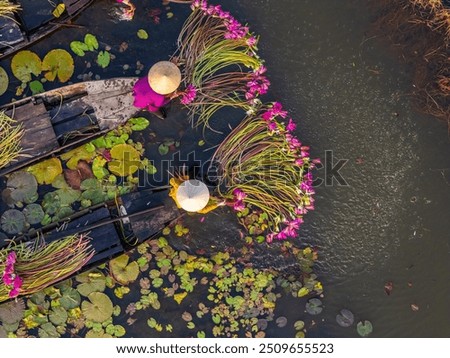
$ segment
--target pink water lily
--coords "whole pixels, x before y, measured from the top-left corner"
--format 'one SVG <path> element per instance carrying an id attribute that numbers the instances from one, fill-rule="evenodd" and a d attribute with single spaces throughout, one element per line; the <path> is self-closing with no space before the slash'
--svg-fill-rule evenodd
<path id="1" fill-rule="evenodd" d="M 189 84 L 186 88 L 186 89 L 180 101 L 181 101 L 182 104 L 186 105 L 193 102 L 195 99 L 197 95 L 197 90 L 195 86 L 191 84 Z"/>
<path id="2" fill-rule="evenodd" d="M 237 188 L 233 190 L 233 195 L 235 199 L 235 200 L 240 201 L 244 200 L 247 196 L 247 194 L 242 190 L 238 188 Z"/>
<path id="3" fill-rule="evenodd" d="M 290 132 L 291 132 L 295 131 L 296 127 L 296 125 L 292 118 L 290 118 L 288 124 L 286 126 L 286 130 Z"/>

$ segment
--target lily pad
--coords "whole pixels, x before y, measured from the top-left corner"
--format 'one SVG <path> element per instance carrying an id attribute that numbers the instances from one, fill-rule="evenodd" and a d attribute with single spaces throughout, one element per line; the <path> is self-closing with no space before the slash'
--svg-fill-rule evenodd
<path id="1" fill-rule="evenodd" d="M 56 326 L 57 326 L 65 324 L 68 317 L 68 316 L 67 312 L 63 307 L 59 306 L 53 308 L 50 313 L 49 316 L 50 321 Z"/>
<path id="2" fill-rule="evenodd" d="M 31 173 L 35 176 L 38 183 L 41 184 L 51 184 L 55 180 L 58 175 L 62 173 L 62 168 L 61 161 L 57 158 L 53 158 L 40 162 L 32 166 L 28 167 L 27 171 Z"/>
<path id="3" fill-rule="evenodd" d="M 105 195 L 102 189 L 89 189 L 85 191 L 84 191 L 81 196 L 82 200 L 86 200 L 90 201 L 91 205 L 95 205 L 100 203 L 104 201 L 105 199 Z"/>
<path id="4" fill-rule="evenodd" d="M 143 117 L 136 117 L 134 118 L 130 118 L 128 121 L 129 124 L 131 124 L 131 129 L 134 131 L 139 131 L 143 130 L 148 127 L 150 123 L 149 120 Z"/>
<path id="5" fill-rule="evenodd" d="M 370 335 L 372 333 L 373 329 L 372 323 L 370 321 L 366 320 L 364 321 L 362 321 L 358 322 L 357 326 L 357 330 L 358 334 L 362 337 L 366 337 Z"/>
<path id="6" fill-rule="evenodd" d="M 62 307 L 67 310 L 75 308 L 79 306 L 81 302 L 81 297 L 77 290 L 71 287 L 68 288 L 62 291 L 63 294 L 59 301 Z"/>
<path id="7" fill-rule="evenodd" d="M 103 330 L 99 332 L 95 332 L 94 330 L 89 330 L 86 334 L 85 338 L 114 338 L 109 334 L 105 333 Z"/>
<path id="8" fill-rule="evenodd" d="M 42 206 L 46 214 L 52 215 L 56 213 L 57 211 L 61 206 L 61 202 L 59 197 L 56 192 L 50 192 L 45 194 L 43 199 Z"/>
<path id="9" fill-rule="evenodd" d="M 165 143 L 159 145 L 158 150 L 161 155 L 166 155 L 169 151 L 169 145 L 168 147 Z"/>
<path id="10" fill-rule="evenodd" d="M 27 222 L 32 225 L 40 223 L 44 217 L 44 212 L 41 206 L 37 204 L 28 204 L 23 211 L 23 213 Z"/>
<path id="11" fill-rule="evenodd" d="M 116 281 L 123 285 L 126 285 L 136 280 L 139 274 L 139 266 L 137 262 L 133 261 L 128 264 L 130 258 L 126 255 L 122 255 L 114 259 L 109 262 L 109 265 L 112 275 Z"/>
<path id="12" fill-rule="evenodd" d="M 304 330 L 302 329 L 306 326 L 305 325 L 304 321 L 300 320 L 299 320 L 294 323 L 294 327 L 297 331 Z"/>
<path id="13" fill-rule="evenodd" d="M 137 32 L 138 39 L 139 38 L 145 40 L 149 38 L 147 31 L 146 31 L 143 29 L 139 29 Z"/>
<path id="14" fill-rule="evenodd" d="M 347 309 L 342 309 L 338 315 L 336 316 L 336 320 L 339 326 L 344 327 L 350 327 L 354 322 L 354 316 L 352 312 Z"/>
<path id="15" fill-rule="evenodd" d="M 323 309 L 321 300 L 320 300 L 316 298 L 311 298 L 306 304 L 306 310 L 309 314 L 313 315 L 317 315 L 321 313 Z"/>
<path id="16" fill-rule="evenodd" d="M 110 53 L 107 51 L 100 51 L 98 54 L 97 58 L 97 62 L 100 67 L 105 68 L 109 66 L 111 57 L 110 58 Z"/>
<path id="17" fill-rule="evenodd" d="M 61 206 L 55 213 L 55 215 L 52 220 L 54 222 L 64 219 L 68 217 L 74 213 L 74 211 L 71 207 L 67 206 Z"/>
<path id="18" fill-rule="evenodd" d="M 87 46 L 84 42 L 78 41 L 73 41 L 70 43 L 70 47 L 73 52 L 77 55 L 81 57 L 85 55 L 85 51 L 88 51 L 89 49 L 88 44 Z"/>
<path id="19" fill-rule="evenodd" d="M 134 173 L 139 169 L 140 161 L 140 154 L 135 148 L 130 145 L 126 144 L 120 144 L 113 147 L 110 152 L 113 160 L 108 163 L 108 168 L 110 172 L 116 175 L 121 176 L 126 176 L 130 175 Z"/>
<path id="20" fill-rule="evenodd" d="M 19 299 L 16 301 L 12 301 L 5 303 L 0 304 L 0 322 L 8 324 L 13 324 L 21 321 L 25 307 L 23 299 Z"/>
<path id="21" fill-rule="evenodd" d="M 276 319 L 276 321 L 277 327 L 282 328 L 286 326 L 287 324 L 287 318 L 283 316 L 281 316 Z"/>
<path id="22" fill-rule="evenodd" d="M 61 83 L 67 82 L 73 74 L 74 70 L 74 62 L 72 57 L 66 50 L 62 49 L 54 49 L 47 53 L 42 62 L 42 70 L 47 71 L 44 75 L 47 80 L 52 81 L 57 77 Z"/>
<path id="23" fill-rule="evenodd" d="M 93 35 L 89 33 L 87 34 L 86 34 L 84 38 L 84 42 L 87 46 L 90 51 L 96 50 L 99 48 L 99 44 L 97 38 Z"/>
<path id="24" fill-rule="evenodd" d="M 89 162 L 95 155 L 95 153 L 90 152 L 85 148 L 87 147 L 83 145 L 61 155 L 60 158 L 65 161 L 67 160 L 66 166 L 70 169 L 75 170 L 77 167 L 79 161 L 82 160 Z"/>
<path id="25" fill-rule="evenodd" d="M 48 322 L 43 324 L 42 324 L 38 330 L 38 334 L 40 338 L 56 338 L 60 337 L 59 333 L 57 332 L 56 328 L 52 323 Z"/>
<path id="26" fill-rule="evenodd" d="M 92 165 L 92 170 L 94 175 L 97 179 L 101 179 L 108 175 L 109 173 L 105 166 L 107 162 L 103 157 L 99 156 L 98 156 L 94 158 Z"/>
<path id="27" fill-rule="evenodd" d="M 113 310 L 113 306 L 112 302 L 109 297 L 105 294 L 100 292 L 92 292 L 88 297 L 90 302 L 86 301 L 82 301 L 82 311 L 85 317 L 89 320 L 95 322 L 101 323 L 107 320 L 112 316 Z"/>
<path id="28" fill-rule="evenodd" d="M 10 191 L 10 195 L 11 199 L 15 202 L 23 202 L 37 193 L 37 182 L 35 177 L 30 173 L 23 171 L 13 172 L 9 178 L 7 182 L 7 186 Z"/>
<path id="29" fill-rule="evenodd" d="M 106 287 L 106 280 L 105 276 L 101 272 L 97 270 L 92 271 L 83 273 L 77 276 L 76 275 L 76 280 L 80 283 L 76 288 L 79 293 L 84 296 L 89 296 L 93 292 L 103 292 Z"/>
<path id="30" fill-rule="evenodd" d="M 5 70 L 0 65 L 0 96 L 4 94 L 6 91 L 8 87 L 9 83 L 9 78 Z"/>
<path id="31" fill-rule="evenodd" d="M 56 194 L 59 196 L 60 200 L 61 206 L 69 206 L 80 198 L 81 192 L 77 190 L 75 190 L 69 187 L 65 188 L 57 189 Z"/>
<path id="32" fill-rule="evenodd" d="M 17 54 L 12 58 L 11 64 L 11 68 L 14 76 L 22 82 L 25 83 L 30 82 L 32 78 L 31 75 L 38 76 L 42 73 L 42 64 L 39 56 L 35 53 L 28 50 L 17 52 Z"/>
<path id="33" fill-rule="evenodd" d="M 22 212 L 15 209 L 11 209 L 4 212 L 0 219 L 1 225 L 2 230 L 7 233 L 12 235 L 17 234 L 21 232 L 25 229 L 26 225 L 26 221 L 25 217 Z"/>
<path id="34" fill-rule="evenodd" d="M 29 82 L 29 87 L 32 92 L 32 94 L 33 96 L 37 94 L 45 92 L 43 85 L 40 81 L 36 80 Z"/>

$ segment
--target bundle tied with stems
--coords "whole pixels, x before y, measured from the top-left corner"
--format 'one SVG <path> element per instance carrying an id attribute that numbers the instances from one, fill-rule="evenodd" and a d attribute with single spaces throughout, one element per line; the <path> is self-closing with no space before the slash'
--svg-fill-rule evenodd
<path id="1" fill-rule="evenodd" d="M 261 227 L 266 233 L 265 240 L 270 242 L 274 239 L 284 239 L 297 236 L 297 232 L 303 221 L 303 215 L 314 208 L 314 195 L 313 180 L 311 170 L 319 160 L 310 160 L 309 147 L 302 144 L 292 133 L 297 126 L 292 119 L 287 120 L 288 114 L 282 107 L 281 103 L 276 102 L 269 105 L 260 106 L 255 113 L 247 116 L 225 139 L 213 155 L 212 162 L 218 169 L 218 175 L 219 179 L 218 188 L 220 195 L 239 213 L 246 211 L 259 214 Z"/>
<path id="2" fill-rule="evenodd" d="M 31 248 L 29 243 L 17 243 L 12 242 L 9 246 L 0 251 L 0 302 L 22 295 L 27 295 L 41 290 L 73 274 L 83 267 L 94 256 L 94 250 L 91 246 L 90 242 L 90 238 L 84 235 L 73 235 L 47 244 L 43 244 L 38 240 Z"/>
<path id="3" fill-rule="evenodd" d="M 262 61 L 257 54 L 257 38 L 250 32 L 248 27 L 241 24 L 227 12 L 219 6 L 208 5 L 206 0 L 194 0 L 191 6 L 192 12 L 184 24 L 178 38 L 178 47 L 173 59 L 180 67 L 182 72 L 185 90 L 180 102 L 189 109 L 192 121 L 195 126 L 201 125 L 209 127 L 209 121 L 215 112 L 224 107 L 229 106 L 247 111 L 257 104 L 259 95 L 265 94 L 270 84 L 264 75 L 265 69 Z"/>
<path id="4" fill-rule="evenodd" d="M 20 143 L 23 136 L 24 132 L 22 125 L 17 125 L 15 121 L 8 116 L 4 111 L 0 111 L 0 168 L 4 167 L 10 163 L 19 156 L 21 150 Z"/>

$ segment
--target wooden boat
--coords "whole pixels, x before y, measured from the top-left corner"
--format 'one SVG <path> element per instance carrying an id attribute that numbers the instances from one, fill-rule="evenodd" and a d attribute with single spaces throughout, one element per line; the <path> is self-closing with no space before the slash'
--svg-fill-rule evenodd
<path id="1" fill-rule="evenodd" d="M 132 88 L 138 78 L 115 78 L 104 80 L 83 82 L 52 90 L 2 106 L 0 110 L 5 110 L 8 115 L 23 125 L 24 133 L 21 143 L 24 155 L 0 170 L 0 177 L 62 151 L 91 140 L 95 137 L 124 123 L 139 110 L 133 106 Z"/>
<path id="2" fill-rule="evenodd" d="M 64 13 L 58 18 L 55 17 L 47 19 L 40 23 L 28 26 L 24 18 L 24 13 L 20 10 L 15 14 L 13 18 L 0 18 L 0 60 L 7 56 L 12 54 L 32 44 L 50 34 L 68 23 L 90 5 L 93 3 L 93 0 L 63 0 L 65 7 Z M 26 5 L 27 1 L 15 1 L 22 6 L 24 12 L 27 10 Z M 35 6 L 37 0 L 33 0 Z"/>
<path id="3" fill-rule="evenodd" d="M 21 141 L 21 146 L 27 155 L 20 158 L 15 162 L 0 170 L 0 182 L 5 182 L 4 176 L 34 163 L 83 144 L 124 123 L 139 111 L 133 104 L 132 88 L 138 78 L 116 78 L 107 80 L 91 81 L 70 85 L 33 96 L 2 106 L 0 110 L 5 110 L 8 115 L 23 125 L 24 135 Z M 80 210 L 69 216 L 43 227 L 36 226 L 32 229 L 14 238 L 14 242 L 34 242 L 38 237 L 48 243 L 75 234 L 87 233 L 92 239 L 91 244 L 95 251 L 94 255 L 85 267 L 98 264 L 158 234 L 163 228 L 182 215 L 168 194 L 169 187 L 142 190 L 123 195 L 116 200 L 109 201 Z M 7 247 L 12 236 L 7 237 L 0 232 L 0 249 Z M 0 202 L 0 208 L 7 210 L 6 203 Z"/>

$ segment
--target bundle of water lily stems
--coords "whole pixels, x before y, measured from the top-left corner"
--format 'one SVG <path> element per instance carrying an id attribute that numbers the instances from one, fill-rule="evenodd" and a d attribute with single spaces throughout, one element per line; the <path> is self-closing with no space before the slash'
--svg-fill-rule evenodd
<path id="1" fill-rule="evenodd" d="M 248 27 L 241 24 L 226 11 L 222 10 L 221 6 L 208 5 L 206 0 L 194 0 L 191 6 L 192 12 L 184 24 L 178 39 L 178 48 L 172 60 L 180 66 L 183 76 L 183 81 L 186 91 L 181 101 L 190 111 L 194 125 L 201 125 L 208 126 L 209 119 L 219 109 L 225 107 L 241 108 L 246 111 L 257 103 L 258 96 L 267 92 L 269 82 L 263 74 L 266 70 L 262 65 L 262 61 L 257 54 L 257 38 L 250 32 Z"/>
<path id="2" fill-rule="evenodd" d="M 0 112 L 0 168 L 2 168 L 18 157 L 21 151 L 20 142 L 23 135 L 23 130 L 21 125 L 17 125 L 15 121 L 5 114 L 5 112 Z"/>
<path id="3" fill-rule="evenodd" d="M 416 97 L 418 101 L 418 108 L 424 112 L 429 113 L 450 123 L 450 8 L 445 6 L 442 0 L 373 0 L 374 7 L 379 10 L 374 28 L 376 35 L 381 34 L 388 36 L 393 44 L 401 51 L 402 58 L 411 66 L 414 74 L 414 84 Z"/>
<path id="4" fill-rule="evenodd" d="M 219 169 L 219 182 L 218 189 L 222 198 L 238 212 L 244 212 L 247 208 L 254 214 L 260 215 L 260 223 L 264 222 L 263 231 L 267 230 L 266 241 L 270 242 L 274 239 L 285 239 L 291 237 L 297 237 L 297 232 L 303 221 L 303 215 L 314 208 L 314 192 L 312 175 L 310 171 L 319 160 L 310 160 L 309 147 L 304 145 L 293 135 L 296 125 L 292 119 L 287 120 L 288 113 L 283 110 L 280 103 L 276 102 L 269 105 L 262 106 L 253 114 L 248 115 L 225 139 L 217 149 L 212 159 L 213 164 Z"/>
<path id="5" fill-rule="evenodd" d="M 0 302 L 22 295 L 32 294 L 45 288 L 73 274 L 83 267 L 94 255 L 94 251 L 90 244 L 90 239 L 82 235 L 74 235 L 47 244 L 43 244 L 38 241 L 30 247 L 30 243 L 23 243 L 15 244 L 13 241 L 7 248 L 0 250 Z"/>
<path id="6" fill-rule="evenodd" d="M 20 8 L 20 6 L 12 3 L 10 1 L 6 0 L 0 0 L 0 16 L 3 17 L 11 17 L 12 14 Z"/>

